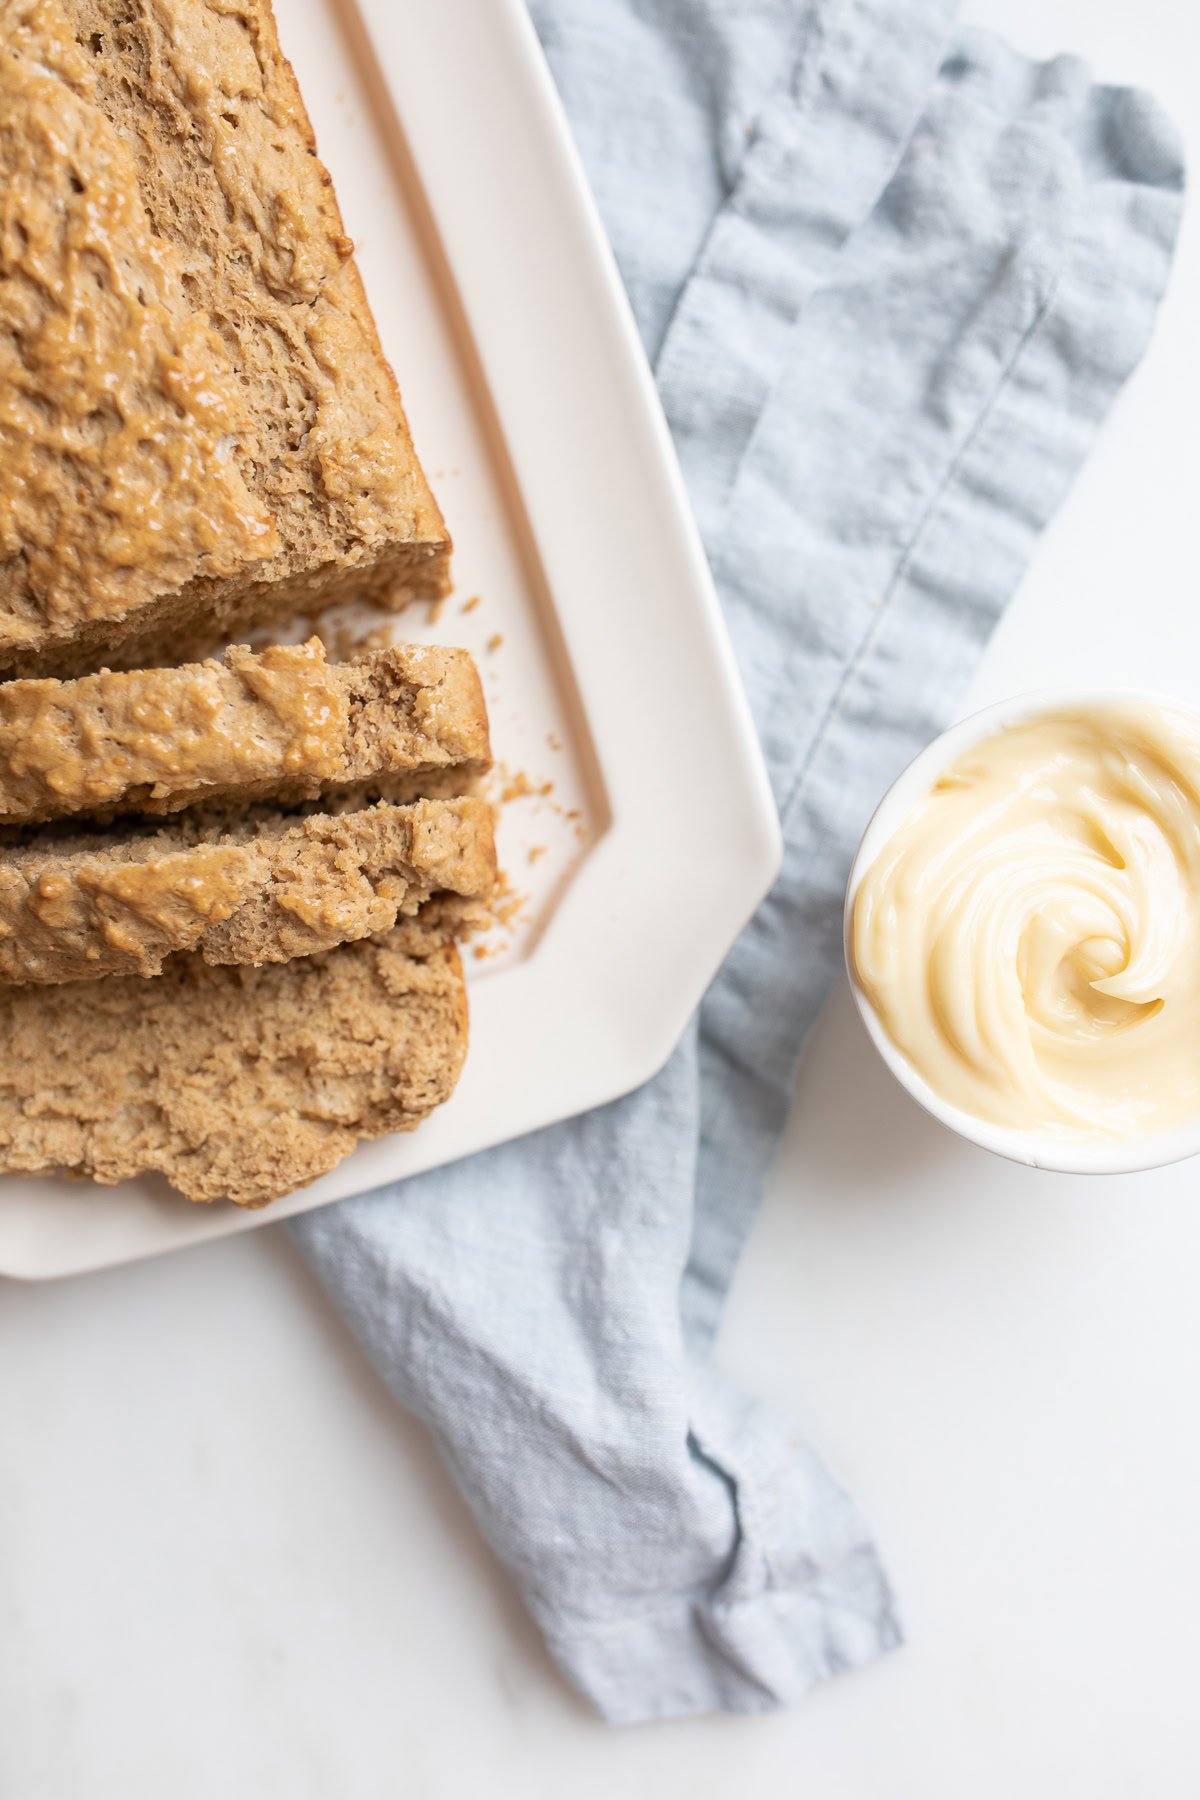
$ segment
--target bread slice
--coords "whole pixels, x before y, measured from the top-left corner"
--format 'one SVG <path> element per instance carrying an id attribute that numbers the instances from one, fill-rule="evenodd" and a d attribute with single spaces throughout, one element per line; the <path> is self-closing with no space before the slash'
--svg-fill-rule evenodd
<path id="1" fill-rule="evenodd" d="M 418 787 L 427 795 L 443 777 L 461 788 L 490 766 L 487 716 L 477 671 L 468 652 L 454 649 L 396 646 L 347 663 L 328 664 L 319 638 L 303 644 L 270 647 L 258 653 L 236 645 L 223 658 L 177 668 L 98 673 L 70 681 L 27 679 L 0 684 L 0 825 L 17 825 L 80 813 L 172 813 L 195 803 L 250 802 L 267 799 L 290 804 L 335 792 L 373 790 L 397 799 Z"/>
<path id="2" fill-rule="evenodd" d="M 406 922 L 381 941 L 366 941 L 263 969 L 208 966 L 199 955 L 177 959 L 153 982 L 134 977 L 45 989 L 0 989 L 0 1172 L 29 1174 L 65 1170 L 109 1184 L 155 1169 L 191 1201 L 229 1200 L 258 1207 L 326 1174 L 363 1139 L 412 1129 L 454 1090 L 467 1046 L 467 1007 L 458 953 L 436 918 Z"/>
<path id="3" fill-rule="evenodd" d="M 58 674 L 180 658 L 235 636 L 240 628 L 364 593 L 389 602 L 446 588 L 449 537 L 420 467 L 293 73 L 281 52 L 268 0 L 5 0 L 0 38 L 0 169 L 5 217 L 0 253 L 0 671 Z"/>
<path id="4" fill-rule="evenodd" d="M 129 828 L 114 836 L 39 834 L 29 846 L 0 852 L 0 979 L 14 983 L 54 984 L 128 973 L 156 977 L 173 954 L 195 950 L 206 963 L 259 965 L 304 956 L 389 929 L 437 893 L 482 901 L 491 893 L 496 873 L 491 812 L 484 800 L 468 797 L 397 805 L 382 803 L 341 814 L 279 815 L 223 823 L 190 816 L 159 830 Z"/>

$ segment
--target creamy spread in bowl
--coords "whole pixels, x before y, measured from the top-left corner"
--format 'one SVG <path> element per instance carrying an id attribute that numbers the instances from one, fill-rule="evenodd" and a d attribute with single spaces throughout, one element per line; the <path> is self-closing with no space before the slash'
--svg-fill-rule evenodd
<path id="1" fill-rule="evenodd" d="M 1060 1140 L 1121 1143 L 1200 1124 L 1200 718 L 1172 705 L 1131 697 L 1034 707 L 1030 702 L 1009 724 L 1000 719 L 929 773 L 928 783 L 894 819 L 877 820 L 860 853 L 847 914 L 847 948 L 853 978 L 882 1035 L 933 1095 L 956 1112 L 1007 1130 Z"/>

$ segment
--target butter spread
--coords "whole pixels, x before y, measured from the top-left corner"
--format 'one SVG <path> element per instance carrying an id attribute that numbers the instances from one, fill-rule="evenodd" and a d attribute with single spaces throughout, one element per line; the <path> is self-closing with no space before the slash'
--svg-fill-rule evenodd
<path id="1" fill-rule="evenodd" d="M 1200 1114 L 1200 720 L 1173 709 L 1129 701 L 1051 713 L 998 731 L 960 756 L 883 847 L 858 888 L 852 913 L 851 950 L 856 977 L 889 1037 L 937 1095 L 979 1118 L 1022 1130 L 1111 1139 L 1137 1137 L 1182 1123 Z"/>
<path id="2" fill-rule="evenodd" d="M 149 597 L 198 575 L 226 576 L 280 548 L 272 520 L 242 480 L 237 452 L 251 425 L 228 355 L 206 318 L 185 303 L 180 254 L 152 230 L 141 198 L 133 156 L 93 98 L 94 74 L 74 39 L 59 0 L 10 0 L 0 48 L 0 383 L 0 563 L 24 558 L 28 592 L 5 590 L 0 642 L 31 641 L 49 620 L 122 615 Z"/>

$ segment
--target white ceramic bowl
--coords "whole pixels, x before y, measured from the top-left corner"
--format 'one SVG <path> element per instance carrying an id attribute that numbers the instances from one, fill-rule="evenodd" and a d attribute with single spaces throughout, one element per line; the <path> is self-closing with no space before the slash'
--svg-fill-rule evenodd
<path id="1" fill-rule="evenodd" d="M 984 709 L 944 732 L 908 766 L 884 796 L 867 827 L 856 854 L 847 888 L 844 916 L 845 961 L 856 1004 L 875 1047 L 896 1079 L 938 1121 L 984 1149 L 1029 1166 L 1069 1173 L 1106 1174 L 1128 1173 L 1174 1163 L 1200 1152 L 1200 1117 L 1166 1131 L 1125 1141 L 1088 1141 L 994 1125 L 950 1103 L 933 1090 L 889 1037 L 872 1004 L 856 978 L 850 940 L 853 905 L 862 878 L 886 842 L 948 767 L 970 748 L 1000 729 L 1065 709 L 1128 702 L 1164 707 L 1200 718 L 1196 708 L 1171 697 L 1142 690 L 1115 688 L 1044 690 L 1018 695 Z"/>

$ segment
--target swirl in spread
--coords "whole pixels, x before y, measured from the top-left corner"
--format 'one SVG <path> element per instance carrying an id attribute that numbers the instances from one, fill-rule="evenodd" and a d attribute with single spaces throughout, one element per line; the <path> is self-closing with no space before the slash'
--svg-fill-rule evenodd
<path id="1" fill-rule="evenodd" d="M 978 1117 L 1009 1127 L 1093 1138 L 1131 1138 L 1169 1127 L 1200 1114 L 1200 720 L 1170 709 L 1122 702 L 1048 714 L 991 735 L 957 760 L 879 853 L 854 898 L 851 951 L 857 979 L 891 1039 L 936 1093 Z"/>

